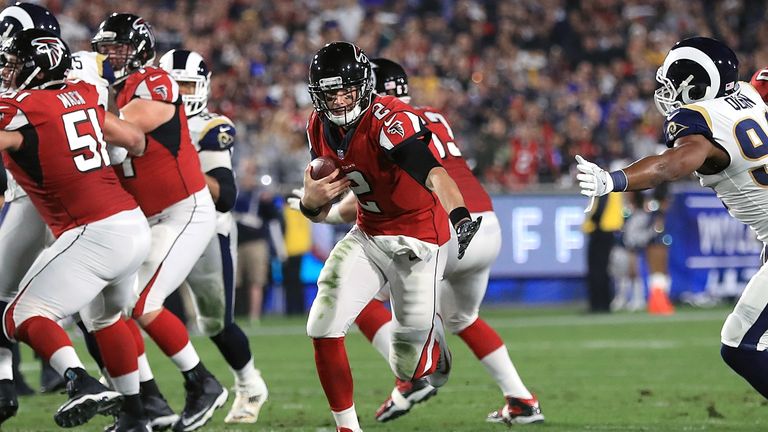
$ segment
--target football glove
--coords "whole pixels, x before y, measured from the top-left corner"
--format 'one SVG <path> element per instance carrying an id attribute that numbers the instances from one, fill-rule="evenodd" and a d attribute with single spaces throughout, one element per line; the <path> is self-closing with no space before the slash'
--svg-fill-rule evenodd
<path id="1" fill-rule="evenodd" d="M 581 194 L 590 197 L 597 197 L 605 195 L 613 191 L 614 185 L 613 180 L 607 171 L 604 170 L 597 165 L 584 159 L 577 154 L 576 159 L 578 163 L 577 168 L 579 172 L 577 176 L 581 190 Z"/>
<path id="2" fill-rule="evenodd" d="M 301 211 L 299 204 L 304 195 L 304 188 L 297 188 L 292 190 L 292 194 L 286 198 L 286 202 L 290 208 L 297 211 Z"/>
<path id="3" fill-rule="evenodd" d="M 455 228 L 457 235 L 459 248 L 458 251 L 458 258 L 462 259 L 469 244 L 479 229 L 482 220 L 482 216 L 480 216 L 474 220 L 466 220 L 458 224 Z"/>

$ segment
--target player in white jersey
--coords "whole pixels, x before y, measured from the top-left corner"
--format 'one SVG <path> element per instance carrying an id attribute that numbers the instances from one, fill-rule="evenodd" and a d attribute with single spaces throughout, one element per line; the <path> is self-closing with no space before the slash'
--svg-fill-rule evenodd
<path id="1" fill-rule="evenodd" d="M 216 205 L 217 213 L 217 235 L 212 240 L 186 280 L 192 292 L 199 327 L 216 345 L 235 375 L 236 398 L 230 411 L 225 418 L 226 423 L 256 423 L 261 407 L 268 397 L 268 391 L 259 371 L 254 367 L 247 337 L 234 321 L 234 299 L 237 238 L 237 230 L 231 211 L 237 196 L 232 166 L 232 148 L 235 141 L 236 129 L 231 120 L 225 116 L 207 111 L 207 102 L 210 84 L 210 72 L 202 56 L 195 52 L 184 50 L 171 50 L 162 56 L 159 63 L 178 83 L 186 111 L 191 138 L 198 152 L 202 169 Z"/>
<path id="2" fill-rule="evenodd" d="M 623 169 L 610 173 L 577 155 L 581 193 L 593 198 L 615 191 L 640 190 L 654 187 L 661 183 L 687 177 L 692 173 L 699 177 L 702 186 L 711 187 L 734 217 L 752 228 L 760 241 L 768 244 L 768 110 L 759 93 L 748 83 L 738 81 L 738 61 L 732 50 L 717 40 L 701 37 L 695 37 L 680 41 L 670 50 L 656 76 L 662 86 L 655 93 L 656 106 L 666 116 L 665 139 L 669 149 L 660 155 L 646 157 Z M 727 318 L 721 330 L 721 354 L 725 362 L 768 399 L 768 293 L 765 287 L 768 282 L 768 265 L 763 264 L 747 285 L 732 313 Z"/>

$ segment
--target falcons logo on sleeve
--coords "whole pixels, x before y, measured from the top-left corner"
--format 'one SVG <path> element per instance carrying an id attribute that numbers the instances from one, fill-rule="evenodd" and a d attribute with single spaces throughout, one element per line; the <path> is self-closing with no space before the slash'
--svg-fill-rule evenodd
<path id="1" fill-rule="evenodd" d="M 394 121 L 393 122 L 391 118 L 389 121 L 384 123 L 387 128 L 386 132 L 392 135 L 397 134 L 404 139 L 405 133 L 402 121 L 398 120 Z"/>
<path id="2" fill-rule="evenodd" d="M 41 37 L 32 40 L 31 43 L 38 54 L 46 54 L 48 58 L 51 68 L 55 68 L 59 66 L 64 56 L 65 49 L 63 43 L 58 38 L 48 37 Z"/>

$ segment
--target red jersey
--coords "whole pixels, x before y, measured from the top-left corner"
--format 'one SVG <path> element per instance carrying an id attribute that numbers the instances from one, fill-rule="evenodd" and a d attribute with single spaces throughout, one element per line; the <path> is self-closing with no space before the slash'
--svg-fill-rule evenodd
<path id="1" fill-rule="evenodd" d="M 428 127 L 432 133 L 431 143 L 435 148 L 442 164 L 458 186 L 463 196 L 466 206 L 470 212 L 484 212 L 493 210 L 491 199 L 481 184 L 471 171 L 461 154 L 460 150 L 455 143 L 453 131 L 442 113 L 431 107 L 413 107 L 414 111 L 426 121 Z"/>
<path id="2" fill-rule="evenodd" d="M 309 119 L 307 132 L 311 150 L 314 156 L 326 156 L 333 159 L 352 183 L 352 189 L 358 199 L 357 223 L 361 230 L 370 235 L 404 235 L 442 246 L 450 237 L 448 218 L 437 197 L 391 160 L 388 154 L 394 147 L 416 136 L 430 133 L 420 118 L 411 107 L 391 96 L 375 96 L 369 109 L 363 114 L 356 127 L 347 132 L 347 137 L 341 137 L 341 129 L 332 125 L 326 117 L 313 112 Z"/>
<path id="3" fill-rule="evenodd" d="M 751 79 L 750 83 L 758 92 L 764 101 L 764 102 L 768 103 L 768 66 L 756 72 Z"/>
<path id="4" fill-rule="evenodd" d="M 104 219 L 117 213 L 137 208 L 137 202 L 122 188 L 114 171 L 109 166 L 110 162 L 103 136 L 104 110 L 98 103 L 98 93 L 96 87 L 81 81 L 71 81 L 60 89 L 26 90 L 19 92 L 7 92 L 0 96 L 0 129 L 22 132 L 23 141 L 19 150 L 3 152 L 3 158 L 5 165 L 26 192 L 39 213 L 56 237 L 69 229 Z"/>
<path id="5" fill-rule="evenodd" d="M 178 85 L 163 68 L 150 67 L 140 69 L 129 76 L 117 95 L 117 105 L 120 109 L 135 98 L 158 101 L 173 104 L 176 110 L 172 118 L 166 123 L 146 134 L 147 146 L 145 154 L 136 158 L 128 158 L 116 169 L 123 187 L 135 197 L 146 216 L 152 216 L 174 204 L 203 189 L 205 183 L 197 153 L 191 141 L 187 120 L 178 90 Z"/>

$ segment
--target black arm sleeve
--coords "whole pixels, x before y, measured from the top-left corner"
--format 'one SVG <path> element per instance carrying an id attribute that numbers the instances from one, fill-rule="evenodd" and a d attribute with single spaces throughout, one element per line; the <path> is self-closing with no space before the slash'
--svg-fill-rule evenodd
<path id="1" fill-rule="evenodd" d="M 7 187 L 7 178 L 6 171 L 3 165 L 1 157 L 0 160 L 0 194 L 2 194 L 6 191 Z"/>
<path id="2" fill-rule="evenodd" d="M 235 203 L 237 192 L 233 172 L 229 169 L 221 167 L 217 167 L 207 172 L 206 174 L 216 179 L 219 184 L 220 191 L 218 200 L 215 203 L 216 210 L 220 212 L 226 212 L 231 210 Z"/>
<path id="3" fill-rule="evenodd" d="M 419 183 L 428 189 L 426 183 L 428 175 L 432 168 L 438 167 L 442 166 L 435 158 L 429 149 L 428 144 L 431 137 L 431 132 L 424 130 L 396 146 L 388 152 L 388 156 L 401 168 Z"/>

